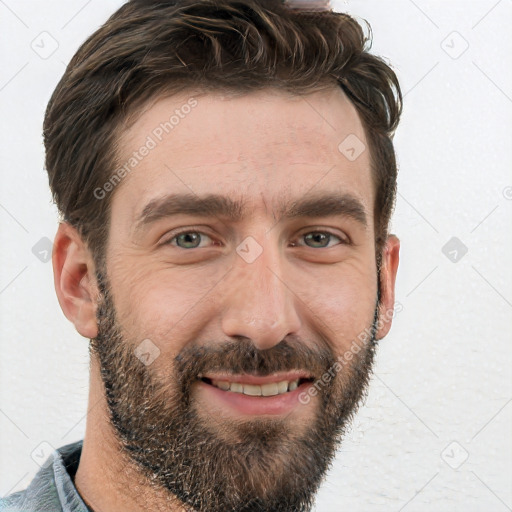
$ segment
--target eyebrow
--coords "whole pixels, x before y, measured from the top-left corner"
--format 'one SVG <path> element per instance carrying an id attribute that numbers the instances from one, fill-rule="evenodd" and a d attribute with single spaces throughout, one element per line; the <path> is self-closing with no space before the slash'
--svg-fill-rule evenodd
<path id="1" fill-rule="evenodd" d="M 153 199 L 145 206 L 135 222 L 134 231 L 136 232 L 160 219 L 180 215 L 187 215 L 207 218 L 212 217 L 224 218 L 232 222 L 239 222 L 246 217 L 245 213 L 250 213 L 243 200 L 216 194 L 207 194 L 203 196 L 198 196 L 194 194 L 171 194 L 160 198 Z M 364 206 L 360 200 L 351 194 L 347 193 L 341 194 L 329 192 L 323 193 L 310 194 L 292 202 L 288 202 L 281 206 L 276 213 L 280 217 L 285 219 L 330 217 L 334 216 L 351 218 L 356 221 L 365 229 L 368 225 L 367 214 Z"/>

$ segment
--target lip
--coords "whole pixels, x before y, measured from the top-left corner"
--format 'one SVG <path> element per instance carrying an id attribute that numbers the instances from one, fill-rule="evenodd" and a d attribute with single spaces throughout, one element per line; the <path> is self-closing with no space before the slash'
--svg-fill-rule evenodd
<path id="1" fill-rule="evenodd" d="M 213 373 L 202 374 L 198 376 L 199 379 L 206 378 L 217 381 L 225 381 L 245 384 L 260 385 L 270 383 L 276 383 L 284 381 L 293 381 L 299 379 L 312 379 L 314 376 L 302 371 L 293 371 L 289 372 L 274 373 L 267 376 L 257 376 L 246 374 Z"/>
<path id="2" fill-rule="evenodd" d="M 201 392 L 206 395 L 205 399 L 208 404 L 222 409 L 226 408 L 238 415 L 283 415 L 291 412 L 300 405 L 307 406 L 299 401 L 299 395 L 314 384 L 309 381 L 305 382 L 298 386 L 295 390 L 287 392 L 283 394 L 266 397 L 260 396 L 250 396 L 235 392 L 230 391 L 226 391 L 200 380 L 197 383 Z M 274 379 L 266 382 L 279 382 Z M 231 380 L 231 382 L 250 382 L 244 381 L 235 381 Z"/>

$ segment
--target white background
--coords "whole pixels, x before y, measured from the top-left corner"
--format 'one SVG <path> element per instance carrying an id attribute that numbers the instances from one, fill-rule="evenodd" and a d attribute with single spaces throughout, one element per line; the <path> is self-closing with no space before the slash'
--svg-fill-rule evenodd
<path id="1" fill-rule="evenodd" d="M 512 511 L 512 380 L 511 376 L 512 258 L 512 123 L 512 61 L 512 1 L 359 0 L 334 3 L 335 8 L 369 20 L 374 36 L 373 52 L 382 56 L 396 68 L 405 96 L 404 114 L 395 139 L 400 166 L 397 203 L 392 228 L 402 241 L 396 298 L 403 306 L 387 338 L 380 343 L 375 374 L 368 395 L 318 496 L 317 511 Z M 51 262 L 42 263 L 31 250 L 44 237 L 54 240 L 58 213 L 53 205 L 43 164 L 42 119 L 49 97 L 79 44 L 123 3 L 118 0 L 91 0 L 41 1 L 0 0 L 1 65 L 0 69 L 1 143 L 0 236 L 0 496 L 25 488 L 39 468 L 30 455 L 42 441 L 56 448 L 84 437 L 88 387 L 87 340 L 79 336 L 60 310 L 54 290 Z M 468 248 L 464 257 L 461 251 L 445 255 L 441 249 L 454 236 Z M 57 51 L 43 59 L 33 49 L 43 38 L 48 52 L 57 43 Z"/>

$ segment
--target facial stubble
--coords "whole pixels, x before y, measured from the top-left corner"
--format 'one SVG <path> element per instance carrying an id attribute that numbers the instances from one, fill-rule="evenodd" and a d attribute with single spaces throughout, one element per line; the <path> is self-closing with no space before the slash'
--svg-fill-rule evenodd
<path id="1" fill-rule="evenodd" d="M 335 456 L 347 428 L 367 391 L 375 354 L 375 336 L 378 319 L 378 297 L 369 339 L 350 362 L 344 360 L 341 368 L 328 383 L 322 382 L 317 395 L 307 406 L 316 406 L 314 419 L 300 428 L 288 418 L 262 417 L 238 421 L 208 414 L 199 408 L 193 392 L 199 374 L 218 371 L 264 375 L 279 371 L 304 369 L 319 378 L 330 373 L 339 360 L 326 343 L 314 349 L 301 342 L 284 339 L 271 349 L 260 351 L 246 338 L 225 343 L 198 346 L 194 342 L 187 345 L 166 368 L 165 377 L 159 376 L 151 365 L 144 364 L 134 353 L 140 342 L 123 335 L 105 272 L 97 272 L 100 295 L 97 311 L 98 335 L 90 343 L 91 357 L 98 357 L 110 418 L 110 425 L 119 443 L 119 448 L 135 466 L 150 488 L 160 491 L 165 490 L 195 512 L 307 512 L 311 510 L 316 493 Z"/>

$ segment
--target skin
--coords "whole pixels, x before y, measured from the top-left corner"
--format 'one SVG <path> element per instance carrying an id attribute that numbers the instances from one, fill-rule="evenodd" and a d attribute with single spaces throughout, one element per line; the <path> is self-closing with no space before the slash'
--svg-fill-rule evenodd
<path id="1" fill-rule="evenodd" d="M 350 349 L 352 341 L 373 323 L 378 286 L 373 221 L 374 190 L 367 149 L 354 161 L 349 161 L 337 148 L 350 133 L 368 145 L 357 111 L 340 88 L 315 92 L 301 98 L 268 90 L 237 98 L 219 94 L 195 95 L 198 105 L 118 185 L 112 198 L 111 222 L 105 262 L 112 297 L 122 335 L 134 347 L 147 338 L 157 345 L 161 353 L 150 367 L 153 375 L 164 387 L 173 373 L 175 356 L 191 346 L 213 346 L 245 336 L 259 351 L 269 351 L 290 335 L 312 350 L 326 348 L 336 357 Z M 89 405 L 83 450 L 75 482 L 78 490 L 95 511 L 187 510 L 164 489 L 151 485 L 123 453 L 109 421 L 109 412 L 97 357 L 91 357 Z M 55 237 L 53 259 L 56 293 L 64 313 L 82 336 L 92 339 L 98 337 L 98 306 L 101 296 L 94 259 L 74 228 L 62 222 Z M 135 220 L 148 201 L 165 193 L 181 192 L 198 194 L 215 193 L 247 199 L 247 217 L 239 222 L 181 216 L 161 219 L 139 232 L 134 231 Z M 332 217 L 313 219 L 279 220 L 272 211 L 288 199 L 299 199 L 311 191 L 348 192 L 358 198 L 368 214 L 367 228 L 350 218 Z M 140 147 L 155 127 L 169 118 L 169 113 L 185 104 L 190 95 L 178 95 L 151 103 L 133 125 L 124 131 L 119 143 L 121 163 Z M 390 330 L 400 243 L 396 236 L 390 234 L 383 252 L 377 341 Z M 241 424 L 252 420 L 220 406 L 199 386 L 193 386 L 190 393 L 200 419 L 210 425 L 214 419 L 219 438 L 231 438 Z M 318 395 L 283 418 L 293 437 L 305 434 L 320 413 L 321 399 Z M 199 248 L 185 249 L 161 242 L 170 241 L 179 227 L 206 234 Z M 249 235 L 261 245 L 262 254 L 249 264 L 237 254 L 236 247 Z M 333 233 L 328 249 L 307 245 L 303 237 L 314 229 Z M 284 468 L 286 460 L 277 459 L 275 471 Z M 348 237 L 351 244 L 339 243 Z M 341 386 L 341 375 L 335 381 Z"/>

